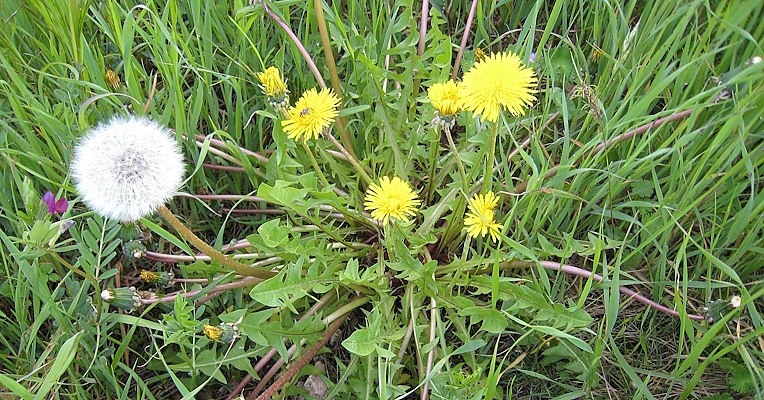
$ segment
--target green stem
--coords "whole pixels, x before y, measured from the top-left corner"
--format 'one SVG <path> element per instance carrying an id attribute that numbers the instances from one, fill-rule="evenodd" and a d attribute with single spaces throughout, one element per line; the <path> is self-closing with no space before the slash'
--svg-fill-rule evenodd
<path id="1" fill-rule="evenodd" d="M 426 193 L 425 204 L 430 204 L 430 200 L 432 199 L 432 194 L 434 189 L 435 173 L 437 157 L 439 152 L 439 148 L 440 130 L 436 128 L 437 134 L 435 139 L 431 141 L 431 145 L 429 151 L 429 158 L 430 166 L 428 187 Z"/>
<path id="2" fill-rule="evenodd" d="M 250 266 L 233 259 L 227 257 L 203 241 L 173 215 L 171 211 L 164 205 L 158 208 L 159 214 L 182 236 L 197 248 L 214 260 L 221 264 L 240 274 L 255 277 L 261 279 L 268 279 L 276 275 L 276 272 L 270 271 L 264 271 Z"/>
<path id="3" fill-rule="evenodd" d="M 486 167 L 486 173 L 483 181 L 483 185 L 481 191 L 484 194 L 490 190 L 492 182 L 492 173 L 495 154 L 496 141 L 497 137 L 498 127 L 498 121 L 492 125 L 493 127 L 491 135 L 490 144 L 487 162 Z"/>
<path id="4" fill-rule="evenodd" d="M 374 183 L 367 173 L 364 170 L 354 156 L 349 153 L 347 149 L 329 133 L 325 130 L 324 132 L 326 135 L 332 142 L 343 154 L 351 164 L 361 176 L 364 181 L 369 185 Z"/>
<path id="5" fill-rule="evenodd" d="M 312 165 L 322 183 L 324 187 L 328 187 L 329 185 L 328 181 L 322 172 L 311 150 L 308 146 L 306 141 L 302 141 L 303 146 L 310 159 Z"/>
<path id="6" fill-rule="evenodd" d="M 458 151 L 451 136 L 450 129 L 446 129 L 446 134 L 450 148 L 455 158 L 462 182 L 462 189 L 464 192 L 465 196 L 469 196 L 468 185 L 467 178 L 464 169 L 463 164 L 460 159 Z"/>
<path id="7" fill-rule="evenodd" d="M 314 7 L 326 63 L 330 73 L 330 78 L 333 90 L 342 99 L 342 89 L 338 75 L 330 40 L 326 26 L 326 23 L 323 11 L 323 4 L 322 0 L 314 0 Z M 349 154 L 355 155 L 352 139 L 346 130 L 344 125 L 344 121 L 341 117 L 336 117 L 335 122 L 342 142 Z M 343 106 L 341 102 L 337 110 L 342 110 Z"/>

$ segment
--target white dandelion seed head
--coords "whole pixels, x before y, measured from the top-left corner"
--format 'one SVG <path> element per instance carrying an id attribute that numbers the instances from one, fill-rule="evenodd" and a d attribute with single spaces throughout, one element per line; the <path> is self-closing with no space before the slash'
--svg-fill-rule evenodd
<path id="1" fill-rule="evenodd" d="M 182 182 L 185 170 L 184 160 L 177 142 L 168 130 L 147 118 L 139 117 L 113 117 L 112 119 L 97 126 L 85 136 L 75 148 L 72 163 L 72 174 L 76 188 L 85 203 L 99 215 L 125 222 L 132 222 L 149 215 L 172 198 Z"/>

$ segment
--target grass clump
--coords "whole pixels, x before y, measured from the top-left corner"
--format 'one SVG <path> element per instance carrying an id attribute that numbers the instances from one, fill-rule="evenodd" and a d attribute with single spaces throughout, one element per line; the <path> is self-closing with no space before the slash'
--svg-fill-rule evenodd
<path id="1" fill-rule="evenodd" d="M 507 3 L 319 2 L 78 2 L 29 0 L 0 4 L 0 87 L 1 257 L 0 294 L 0 397 L 43 398 L 267 398 L 273 396 L 327 398 L 731 398 L 764 396 L 761 257 L 763 231 L 762 154 L 762 9 L 751 2 L 513 2 Z M 100 189 L 127 186 L 144 171 L 169 159 L 146 162 L 134 148 L 161 151 L 157 143 L 114 139 L 108 147 L 124 151 L 102 162 L 121 177 L 83 191 L 78 182 L 91 171 L 97 181 L 108 175 L 79 161 L 82 140 L 115 116 L 140 118 L 176 146 L 185 168 L 152 172 L 137 196 L 112 196 Z M 103 211 L 131 207 L 128 219 Z M 139 128 L 124 128 L 122 135 L 133 140 Z M 144 198 L 160 199 L 145 207 L 134 204 Z"/>

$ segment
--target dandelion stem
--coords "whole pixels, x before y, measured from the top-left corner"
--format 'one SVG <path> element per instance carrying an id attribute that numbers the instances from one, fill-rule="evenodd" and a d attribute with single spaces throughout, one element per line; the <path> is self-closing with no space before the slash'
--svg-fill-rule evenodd
<path id="1" fill-rule="evenodd" d="M 325 88 L 327 87 L 315 63 L 307 51 L 305 47 L 286 23 L 282 20 L 268 7 L 264 1 L 258 0 L 258 1 L 262 6 L 264 10 L 285 32 L 289 37 L 298 49 L 298 50 L 305 60 L 317 81 L 320 87 Z"/>
<path id="2" fill-rule="evenodd" d="M 435 138 L 431 143 L 429 151 L 429 159 L 430 167 L 428 187 L 426 193 L 425 204 L 430 204 L 430 200 L 432 199 L 432 194 L 434 189 L 435 173 L 437 157 L 439 152 L 439 145 L 440 133 L 439 129 L 434 129 L 438 133 Z"/>
<path id="3" fill-rule="evenodd" d="M 308 146 L 306 141 L 304 139 L 302 142 L 304 149 L 308 155 L 312 165 L 323 185 L 326 187 L 330 186 L 326 178 L 320 168 L 311 150 Z"/>
<path id="4" fill-rule="evenodd" d="M 342 153 L 356 170 L 361 176 L 364 181 L 369 185 L 373 184 L 373 181 L 361 166 L 355 157 L 349 153 L 347 149 L 328 132 L 324 130 L 325 135 L 329 138 L 332 142 Z"/>
<path id="5" fill-rule="evenodd" d="M 342 99 L 342 88 L 339 79 L 328 33 L 321 0 L 314 0 L 314 7 L 326 63 L 330 73 L 330 78 L 333 90 Z M 343 144 L 349 153 L 355 156 L 355 153 L 352 140 L 345 128 L 343 118 L 337 116 L 335 120 L 340 138 Z M 338 110 L 343 108 L 342 102 L 339 103 Z"/>
<path id="6" fill-rule="evenodd" d="M 224 291 L 245 287 L 255 286 L 264 280 L 250 276 L 248 276 L 233 282 L 218 285 L 209 289 L 207 293 L 212 294 L 217 294 Z M 184 298 L 193 297 L 204 291 L 202 289 L 193 291 L 176 293 L 162 298 L 142 299 L 140 303 L 144 304 L 163 303 L 173 302 L 178 295 Z"/>
<path id="7" fill-rule="evenodd" d="M 486 167 L 486 173 L 484 179 L 482 188 L 481 193 L 485 194 L 490 190 L 492 182 L 492 175 L 496 144 L 498 128 L 498 121 L 493 125 L 489 147 L 489 151 L 488 156 Z"/>
<path id="8" fill-rule="evenodd" d="M 450 132 L 450 129 L 446 129 L 445 131 L 448 142 L 457 164 L 458 169 L 461 177 L 462 183 L 462 189 L 467 197 L 468 195 L 468 183 L 465 171 L 464 170 L 463 164 L 460 159 L 458 151 L 455 145 Z"/>
<path id="9" fill-rule="evenodd" d="M 327 324 L 332 318 L 336 318 L 327 328 L 321 339 L 308 349 L 301 358 L 294 363 L 284 374 L 258 397 L 257 400 L 263 400 L 271 398 L 281 387 L 295 377 L 300 370 L 305 367 L 308 363 L 329 340 L 344 322 L 350 314 L 350 311 L 369 301 L 368 297 L 357 296 L 339 309 L 323 320 Z"/>
<path id="10" fill-rule="evenodd" d="M 470 32 L 471 26 L 473 21 L 477 6 L 478 0 L 473 0 L 468 16 L 465 27 L 463 35 L 451 75 L 450 79 L 456 79 L 460 66 L 460 65 Z"/>
<path id="11" fill-rule="evenodd" d="M 240 274 L 254 277 L 265 280 L 277 275 L 272 271 L 264 271 L 250 266 L 233 259 L 227 257 L 217 250 L 212 247 L 202 240 L 173 215 L 173 214 L 165 205 L 161 205 L 158 209 L 159 214 L 187 240 L 197 248 L 209 256 L 213 260 L 218 262 L 223 265 Z"/>

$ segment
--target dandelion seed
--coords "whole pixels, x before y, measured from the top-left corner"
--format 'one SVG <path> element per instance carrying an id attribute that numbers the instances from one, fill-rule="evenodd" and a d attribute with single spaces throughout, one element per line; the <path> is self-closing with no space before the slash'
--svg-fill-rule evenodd
<path id="1" fill-rule="evenodd" d="M 510 52 L 506 53 L 493 54 L 481 62 L 477 62 L 464 76 L 460 88 L 460 95 L 463 100 L 464 109 L 472 111 L 474 115 L 481 114 L 481 121 L 497 122 L 499 113 L 501 108 L 508 110 L 513 116 L 524 115 L 526 109 L 535 99 L 533 94 L 537 91 L 532 88 L 537 82 L 534 71 L 523 64 L 517 55 Z"/>
<path id="2" fill-rule="evenodd" d="M 364 206 L 370 212 L 373 219 L 380 221 L 386 226 L 391 217 L 405 222 L 409 221 L 408 217 L 416 215 L 417 207 L 421 202 L 408 184 L 397 177 L 390 178 L 386 177 L 382 177 L 380 181 L 380 185 L 371 184 L 366 192 Z"/>
<path id="3" fill-rule="evenodd" d="M 464 223 L 467 228 L 467 232 L 472 238 L 483 237 L 489 232 L 493 243 L 499 239 L 499 230 L 503 228 L 502 224 L 494 222 L 494 210 L 498 204 L 498 198 L 493 192 L 489 192 L 484 195 L 476 194 L 471 200 L 468 211 L 465 218 Z"/>
<path id="4" fill-rule="evenodd" d="M 75 148 L 72 163 L 72 173 L 76 188 L 85 203 L 99 215 L 125 222 L 132 222 L 151 214 L 173 197 L 182 181 L 185 168 L 182 154 L 177 143 L 168 130 L 146 118 L 138 117 L 125 118 L 115 117 L 108 122 L 98 126 L 85 136 Z"/>
<path id="5" fill-rule="evenodd" d="M 323 89 L 318 93 L 315 88 L 306 91 L 293 107 L 288 111 L 289 118 L 281 121 L 282 126 L 288 137 L 296 141 L 303 140 L 303 142 L 310 138 L 318 138 L 319 133 L 325 128 L 329 127 L 333 119 L 338 115 L 337 108 L 340 102 L 340 98 L 333 93 L 331 89 Z"/>
<path id="6" fill-rule="evenodd" d="M 271 66 L 261 73 L 256 74 L 261 83 L 260 87 L 266 95 L 270 104 L 276 108 L 282 108 L 286 106 L 288 102 L 287 95 L 289 92 L 278 68 Z"/>

